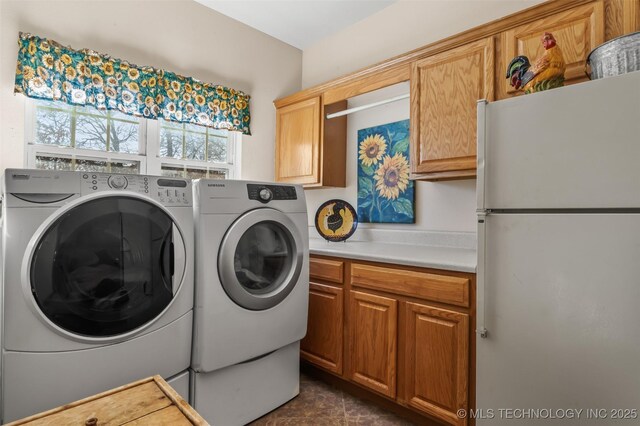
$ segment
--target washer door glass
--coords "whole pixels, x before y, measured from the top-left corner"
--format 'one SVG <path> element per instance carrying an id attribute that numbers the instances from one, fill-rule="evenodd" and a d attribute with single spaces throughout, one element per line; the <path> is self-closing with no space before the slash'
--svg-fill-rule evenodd
<path id="1" fill-rule="evenodd" d="M 263 294 L 272 291 L 281 285 L 289 272 L 293 258 L 292 238 L 286 229 L 273 222 L 260 222 L 250 227 L 241 237 L 235 250 L 234 263 L 234 268 L 237 279 L 244 289 L 253 294 Z"/>
<path id="2" fill-rule="evenodd" d="M 271 308 L 284 300 L 297 283 L 302 265 L 302 243 L 292 221 L 285 214 L 273 209 L 259 209 L 251 212 L 236 221 L 225 236 L 221 247 L 219 261 L 219 272 L 223 287 L 229 296 L 239 305 L 248 309 L 259 310 Z"/>
<path id="3" fill-rule="evenodd" d="M 137 198 L 118 196 L 90 200 L 67 211 L 48 228 L 36 246 L 32 259 L 30 274 L 32 295 L 44 315 L 55 325 L 71 333 L 95 337 L 114 336 L 132 331 L 154 319 L 172 302 L 174 292 L 172 286 L 173 264 L 173 238 L 180 238 L 179 232 L 174 232 L 173 220 L 161 208 Z"/>

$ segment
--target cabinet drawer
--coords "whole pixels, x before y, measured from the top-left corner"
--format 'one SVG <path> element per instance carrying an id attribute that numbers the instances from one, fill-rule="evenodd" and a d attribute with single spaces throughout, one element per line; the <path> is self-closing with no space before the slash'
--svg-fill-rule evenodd
<path id="1" fill-rule="evenodd" d="M 342 284 L 343 282 L 344 262 L 340 261 L 310 257 L 310 277 L 313 278 L 327 281 Z"/>
<path id="2" fill-rule="evenodd" d="M 351 285 L 396 293 L 464 307 L 469 307 L 469 278 L 442 275 L 430 273 L 388 268 L 354 263 L 351 267 Z"/>

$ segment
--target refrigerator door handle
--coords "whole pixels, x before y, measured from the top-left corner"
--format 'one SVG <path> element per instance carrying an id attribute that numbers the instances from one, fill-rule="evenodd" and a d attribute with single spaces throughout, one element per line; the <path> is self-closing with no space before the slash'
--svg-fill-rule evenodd
<path id="1" fill-rule="evenodd" d="M 487 213 L 486 211 L 478 211 L 477 214 L 478 219 L 477 240 L 477 257 L 478 261 L 477 268 L 476 293 L 477 304 L 476 317 L 476 333 L 482 338 L 487 338 L 488 335 L 488 331 L 485 326 L 485 254 L 486 250 L 485 239 L 485 232 Z"/>
<path id="2" fill-rule="evenodd" d="M 477 169 L 476 173 L 477 175 L 476 202 L 477 210 L 480 211 L 485 209 L 485 172 L 486 150 L 486 133 L 487 129 L 486 122 L 486 117 L 488 101 L 486 100 L 477 100 Z"/>

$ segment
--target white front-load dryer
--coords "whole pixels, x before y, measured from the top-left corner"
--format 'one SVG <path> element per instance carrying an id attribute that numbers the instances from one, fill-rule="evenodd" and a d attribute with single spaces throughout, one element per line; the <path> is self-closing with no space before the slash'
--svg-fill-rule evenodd
<path id="1" fill-rule="evenodd" d="M 201 180 L 194 183 L 194 206 L 196 226 L 196 294 L 192 366 L 193 406 L 212 424 L 236 425 L 244 424 L 272 410 L 298 394 L 299 376 L 299 341 L 306 335 L 309 285 L 308 228 L 305 197 L 302 186 L 239 181 Z"/>
<path id="2" fill-rule="evenodd" d="M 166 378 L 176 377 L 175 386 L 187 390 L 193 315 L 193 230 L 191 180 L 136 175 L 15 169 L 6 169 L 2 185 L 2 296 L 1 421 L 6 422 L 61 405 L 148 376 L 159 374 Z"/>

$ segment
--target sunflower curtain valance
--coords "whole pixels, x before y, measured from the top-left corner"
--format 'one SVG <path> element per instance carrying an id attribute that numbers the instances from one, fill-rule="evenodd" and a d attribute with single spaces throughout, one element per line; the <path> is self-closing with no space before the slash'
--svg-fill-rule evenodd
<path id="1" fill-rule="evenodd" d="M 150 67 L 138 66 L 88 49 L 76 50 L 61 45 L 55 41 L 20 32 L 18 43 L 19 48 L 14 91 L 33 98 L 62 101 L 73 105 L 88 105 L 100 109 L 118 110 L 126 114 L 152 119 L 162 119 L 184 123 L 191 123 L 219 129 L 226 129 L 250 134 L 249 94 L 218 85 L 210 84 L 171 72 Z"/>

